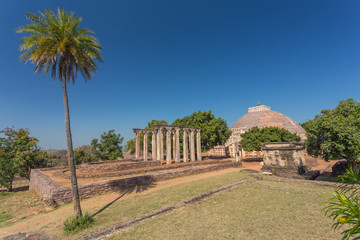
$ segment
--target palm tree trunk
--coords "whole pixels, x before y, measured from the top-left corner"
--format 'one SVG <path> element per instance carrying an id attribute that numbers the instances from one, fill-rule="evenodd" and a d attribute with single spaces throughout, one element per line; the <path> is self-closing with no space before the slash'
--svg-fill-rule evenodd
<path id="1" fill-rule="evenodd" d="M 74 212 L 76 217 L 78 218 L 82 216 L 82 213 L 80 203 L 76 173 L 76 172 L 73 153 L 73 148 L 71 132 L 70 123 L 69 108 L 67 92 L 66 85 L 66 79 L 67 78 L 63 77 L 62 82 L 63 94 L 63 98 L 65 110 L 65 125 L 66 131 L 67 147 L 67 151 L 68 165 L 70 170 L 71 176 L 71 184 L 72 188 L 71 188 L 74 206 Z"/>

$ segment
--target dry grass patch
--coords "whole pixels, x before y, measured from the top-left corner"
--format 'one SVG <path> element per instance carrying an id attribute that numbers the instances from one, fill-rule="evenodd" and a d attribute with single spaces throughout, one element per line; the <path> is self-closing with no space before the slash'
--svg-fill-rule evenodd
<path id="1" fill-rule="evenodd" d="M 325 217 L 320 204 L 328 198 L 326 194 L 333 188 L 316 185 L 310 182 L 288 181 L 279 180 L 275 177 L 267 177 L 263 180 L 251 181 L 233 190 L 219 194 L 200 203 L 188 206 L 170 213 L 148 220 L 122 231 L 110 239 L 317 239 L 340 239 L 340 233 L 331 230 L 332 220 Z"/>

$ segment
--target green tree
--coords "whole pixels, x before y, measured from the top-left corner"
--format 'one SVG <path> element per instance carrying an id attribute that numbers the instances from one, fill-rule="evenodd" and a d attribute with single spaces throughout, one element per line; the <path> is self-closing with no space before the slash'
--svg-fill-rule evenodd
<path id="1" fill-rule="evenodd" d="M 240 142 L 240 146 L 246 151 L 260 151 L 261 149 L 261 143 L 270 142 L 298 142 L 302 139 L 297 135 L 293 133 L 292 133 L 285 129 L 276 127 L 266 127 L 262 128 L 254 127 L 242 134 L 241 135 L 242 138 Z"/>
<path id="2" fill-rule="evenodd" d="M 326 160 L 335 159 L 346 159 L 354 171 L 359 175 L 360 151 L 360 103 L 351 98 L 340 102 L 334 109 L 330 110 L 326 109 L 321 111 L 321 114 L 317 115 L 314 119 L 310 120 L 303 124 L 303 126 L 307 132 L 306 146 L 308 154 L 317 157 L 321 157 Z"/>
<path id="3" fill-rule="evenodd" d="M 0 184 L 6 187 L 10 192 L 12 189 L 12 183 L 15 176 L 18 175 L 30 179 L 30 170 L 33 168 L 46 167 L 47 161 L 49 157 L 46 151 L 40 149 L 37 145 L 39 139 L 29 136 L 29 131 L 23 128 L 19 129 L 10 128 L 6 128 L 0 132 L 4 137 L 0 137 Z"/>
<path id="4" fill-rule="evenodd" d="M 201 111 L 195 112 L 188 116 L 181 118 L 175 120 L 172 125 L 176 126 L 193 127 L 199 127 L 201 130 L 201 139 L 202 151 L 206 151 L 215 146 L 224 144 L 230 136 L 231 132 L 227 125 L 226 121 L 221 118 L 216 118 L 214 114 L 213 115 L 210 109 L 209 111 Z"/>
<path id="5" fill-rule="evenodd" d="M 92 147 L 92 151 L 96 159 L 97 158 L 103 160 L 114 160 L 118 158 L 122 158 L 123 157 L 122 150 L 122 146 L 121 146 L 123 139 L 120 134 L 116 134 L 114 130 L 110 130 L 106 133 L 105 131 L 101 136 L 100 142 L 98 139 L 93 139 L 91 143 Z"/>
<path id="6" fill-rule="evenodd" d="M 70 124 L 69 106 L 67 92 L 67 84 L 71 79 L 74 84 L 76 77 L 79 70 L 85 80 L 90 80 L 96 70 L 96 66 L 95 59 L 102 61 L 102 57 L 100 54 L 101 46 L 96 38 L 91 34 L 95 33 L 85 28 L 79 28 L 82 18 L 75 16 L 73 12 L 68 13 L 66 10 L 58 8 L 57 15 L 52 10 L 39 11 L 39 15 L 31 13 L 26 14 L 26 18 L 30 23 L 17 29 L 17 33 L 27 34 L 21 40 L 20 50 L 25 51 L 19 58 L 25 62 L 31 61 L 36 66 L 34 73 L 39 73 L 43 68 L 46 74 L 51 70 L 51 77 L 55 80 L 57 76 L 62 83 L 62 88 L 65 111 L 65 123 L 68 157 L 68 163 L 71 174 L 71 181 L 75 215 L 77 217 L 82 216 L 80 204 L 73 152 L 73 148 Z"/>
<path id="7" fill-rule="evenodd" d="M 95 158 L 87 151 L 82 147 L 81 147 L 74 149 L 74 160 L 76 165 L 84 163 L 92 162 L 95 161 Z"/>
<path id="8" fill-rule="evenodd" d="M 168 125 L 168 122 L 164 120 L 154 120 L 154 119 L 147 123 L 147 127 L 144 128 L 147 129 L 154 129 L 154 126 L 159 125 Z M 126 151 L 130 151 L 130 154 L 134 154 L 135 152 L 135 146 L 136 142 L 134 137 L 133 139 L 128 140 L 125 146 Z M 143 134 L 140 134 L 139 139 L 140 137 L 140 149 L 144 148 L 143 147 Z M 151 151 L 152 147 L 150 137 L 148 140 L 148 150 Z"/>

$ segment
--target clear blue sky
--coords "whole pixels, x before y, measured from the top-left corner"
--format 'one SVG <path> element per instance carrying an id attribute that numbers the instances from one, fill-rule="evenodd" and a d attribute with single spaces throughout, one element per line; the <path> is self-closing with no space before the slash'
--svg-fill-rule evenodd
<path id="1" fill-rule="evenodd" d="M 0 1 L 0 74 L 1 87 L 0 100 L 0 129 L 13 125 L 17 128 L 28 128 L 33 136 L 39 138 L 41 148 L 65 148 L 64 111 L 60 81 L 54 82 L 49 76 L 33 74 L 34 67 L 30 64 L 25 65 L 19 61 L 19 35 L 14 32 L 16 28 L 27 23 L 24 16 L 26 12 L 34 12 L 48 8 L 55 10 L 58 6 L 74 12 L 83 18 L 82 26 L 94 30 L 103 47 L 104 62 L 98 64 L 98 72 L 90 82 L 85 83 L 81 76 L 68 88 L 74 147 L 85 145 L 105 131 L 114 129 L 128 140 L 133 137 L 132 128 L 143 128 L 152 119 L 163 119 L 169 122 L 199 110 L 212 110 L 216 116 L 225 119 L 230 126 L 259 101 L 301 123 L 311 119 L 323 109 L 335 107 L 339 101 L 351 97 L 359 101 L 360 91 L 360 0 L 245 0 L 224 1 L 198 0 L 137 0 L 115 1 L 65 0 L 57 1 L 41 0 L 23 1 Z"/>

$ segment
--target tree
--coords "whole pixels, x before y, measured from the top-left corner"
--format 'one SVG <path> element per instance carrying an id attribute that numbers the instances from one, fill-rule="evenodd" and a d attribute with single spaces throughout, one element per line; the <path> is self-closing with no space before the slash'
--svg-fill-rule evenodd
<path id="1" fill-rule="evenodd" d="M 308 154 L 317 157 L 322 157 L 326 160 L 335 159 L 346 159 L 354 171 L 359 175 L 360 151 L 360 103 L 351 98 L 341 101 L 334 109 L 330 110 L 326 109 L 321 111 L 321 114 L 317 115 L 314 119 L 310 120 L 303 124 L 303 126 L 307 132 L 306 146 Z"/>
<path id="2" fill-rule="evenodd" d="M 93 139 L 91 143 L 92 147 L 92 151 L 96 159 L 97 158 L 103 160 L 114 160 L 118 158 L 122 158 L 123 157 L 121 144 L 123 140 L 123 138 L 120 134 L 116 134 L 114 130 L 110 130 L 106 133 L 105 131 L 101 136 L 101 140 L 100 141 L 97 139 Z"/>
<path id="3" fill-rule="evenodd" d="M 231 134 L 231 132 L 228 127 L 226 121 L 221 118 L 215 118 L 215 115 L 210 111 L 200 111 L 192 113 L 190 116 L 186 116 L 180 119 L 181 118 L 177 119 L 171 124 L 175 126 L 195 127 L 199 127 L 201 130 L 201 139 L 202 151 L 206 151 L 215 146 L 224 144 Z"/>
<path id="4" fill-rule="evenodd" d="M 31 61 L 36 66 L 34 73 L 40 73 L 43 68 L 46 74 L 51 70 L 51 76 L 55 81 L 57 76 L 62 83 L 63 100 L 65 109 L 65 127 L 66 131 L 68 163 L 71 174 L 71 181 L 75 215 L 78 217 L 82 216 L 80 204 L 73 152 L 73 148 L 70 124 L 69 108 L 67 92 L 67 84 L 71 79 L 74 84 L 79 70 L 85 80 L 90 80 L 96 70 L 96 66 L 95 59 L 102 61 L 102 57 L 100 54 L 101 46 L 96 38 L 92 34 L 95 33 L 85 28 L 79 28 L 82 19 L 71 12 L 69 14 L 65 9 L 58 8 L 57 15 L 52 10 L 39 11 L 39 15 L 31 13 L 26 14 L 26 18 L 30 23 L 19 28 L 16 33 L 28 34 L 20 40 L 22 40 L 20 50 L 25 52 L 19 58 L 25 62 Z"/>
<path id="5" fill-rule="evenodd" d="M 147 123 L 147 127 L 144 128 L 147 129 L 154 129 L 154 126 L 159 125 L 168 125 L 168 122 L 164 120 L 154 120 L 154 119 Z M 135 146 L 136 142 L 135 138 L 128 140 L 125 146 L 126 151 L 130 151 L 130 154 L 134 154 L 135 152 Z M 143 133 L 141 133 L 139 137 L 140 139 L 140 149 L 144 148 L 143 147 Z M 148 150 L 151 151 L 152 147 L 152 143 L 149 138 L 148 141 Z"/>
<path id="6" fill-rule="evenodd" d="M 74 149 L 74 160 L 76 165 L 84 163 L 92 162 L 95 161 L 95 158 L 87 151 L 82 147 L 81 147 Z"/>
<path id="7" fill-rule="evenodd" d="M 261 149 L 261 143 L 268 142 L 298 142 L 302 139 L 299 136 L 294 133 L 292 133 L 285 129 L 276 127 L 266 127 L 259 129 L 258 127 L 254 127 L 242 134 L 241 135 L 242 138 L 240 142 L 240 146 L 246 151 L 260 151 Z"/>
<path id="8" fill-rule="evenodd" d="M 0 132 L 0 134 L 4 135 L 4 137 L 0 137 L 0 184 L 6 187 L 10 192 L 12 189 L 12 183 L 15 176 L 18 175 L 30 179 L 30 170 L 33 168 L 46 167 L 49 156 L 46 151 L 42 150 L 37 146 L 38 140 L 37 138 L 29 136 L 29 131 L 23 128 L 19 129 L 10 128 L 6 128 Z"/>

